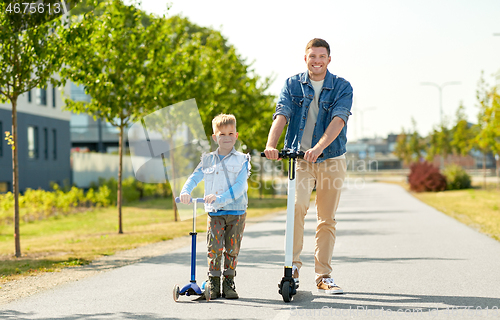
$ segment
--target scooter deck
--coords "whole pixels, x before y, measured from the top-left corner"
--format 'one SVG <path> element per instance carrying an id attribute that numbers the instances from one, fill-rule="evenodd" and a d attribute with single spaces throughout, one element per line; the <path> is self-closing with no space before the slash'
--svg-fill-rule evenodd
<path id="1" fill-rule="evenodd" d="M 190 296 L 191 295 L 202 295 L 203 293 L 201 289 L 197 284 L 196 282 L 191 282 L 183 287 L 180 291 L 179 294 L 182 295 Z"/>

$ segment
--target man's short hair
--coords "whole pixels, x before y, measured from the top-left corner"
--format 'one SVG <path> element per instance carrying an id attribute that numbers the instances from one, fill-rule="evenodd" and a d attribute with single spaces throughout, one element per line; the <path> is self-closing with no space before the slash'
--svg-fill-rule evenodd
<path id="1" fill-rule="evenodd" d="M 307 53 L 307 50 L 313 47 L 322 47 L 326 48 L 329 57 L 330 55 L 330 47 L 328 43 L 324 40 L 319 38 L 315 38 L 311 40 L 310 40 L 307 45 L 305 50 Z"/>
<path id="2" fill-rule="evenodd" d="M 234 115 L 230 114 L 218 114 L 212 121 L 212 125 L 214 134 L 215 134 L 217 130 L 224 126 L 228 125 L 232 125 L 236 128 L 236 119 Z"/>

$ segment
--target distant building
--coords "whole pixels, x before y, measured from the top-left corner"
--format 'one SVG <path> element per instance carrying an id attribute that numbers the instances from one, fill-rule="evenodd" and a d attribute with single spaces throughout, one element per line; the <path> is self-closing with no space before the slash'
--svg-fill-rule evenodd
<path id="1" fill-rule="evenodd" d="M 362 161 L 366 162 L 366 166 L 368 171 L 396 169 L 402 169 L 402 163 L 393 153 L 396 141 L 397 135 L 391 134 L 385 139 L 380 138 L 372 139 L 363 139 L 356 141 L 347 143 L 346 148 L 347 150 L 346 157 L 352 166 L 359 166 L 355 162 Z"/>
<path id="2" fill-rule="evenodd" d="M 90 115 L 82 113 L 80 114 L 72 113 L 70 121 L 71 141 L 72 149 L 78 151 L 91 151 L 105 153 L 117 152 L 119 144 L 119 129 L 113 126 L 107 122 L 99 119 L 95 120 Z M 90 102 L 91 99 L 89 95 L 85 94 L 83 86 L 78 86 L 71 82 L 71 85 L 70 95 L 72 100 Z M 126 132 L 124 132 L 124 138 L 125 146 L 129 146 L 126 138 Z"/>
<path id="3" fill-rule="evenodd" d="M 362 160 L 366 161 L 367 171 L 383 170 L 408 168 L 409 166 L 402 163 L 394 153 L 395 148 L 398 135 L 394 134 L 389 134 L 386 139 L 381 138 L 369 139 L 365 138 L 358 141 L 348 142 L 346 146 L 347 150 L 346 156 L 348 161 L 348 167 L 350 159 L 352 166 L 357 166 L 356 162 Z M 453 163 L 461 166 L 465 169 L 472 170 L 483 168 L 483 153 L 473 150 L 466 156 L 452 155 L 448 155 L 445 160 L 445 164 Z M 496 168 L 495 157 L 490 153 L 485 156 L 487 170 Z M 440 157 L 436 156 L 432 162 L 435 166 L 440 167 Z M 474 124 L 469 123 L 470 127 Z M 422 156 L 425 158 L 425 154 Z"/>
<path id="4" fill-rule="evenodd" d="M 17 115 L 19 182 L 19 189 L 22 193 L 28 188 L 36 189 L 40 188 L 50 190 L 50 182 L 55 182 L 61 185 L 66 181 L 71 183 L 70 160 L 70 113 L 62 111 L 63 103 L 61 92 L 50 84 L 43 88 L 37 88 L 18 97 Z M 12 108 L 9 100 L 6 104 L 0 104 L 0 130 L 1 134 L 0 145 L 0 193 L 12 191 L 12 151 L 5 138 L 5 131 L 12 132 Z"/>

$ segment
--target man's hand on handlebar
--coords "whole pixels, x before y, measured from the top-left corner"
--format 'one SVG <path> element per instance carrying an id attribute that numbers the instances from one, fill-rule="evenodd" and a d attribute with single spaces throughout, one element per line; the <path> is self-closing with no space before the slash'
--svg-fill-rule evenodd
<path id="1" fill-rule="evenodd" d="M 307 150 L 304 155 L 304 160 L 314 163 L 322 153 L 322 150 L 318 150 L 314 148 L 310 148 L 312 149 Z"/>
<path id="2" fill-rule="evenodd" d="M 264 151 L 265 154 L 267 159 L 274 160 L 281 160 L 281 158 L 279 158 L 279 151 L 275 148 L 266 147 L 266 148 Z"/>

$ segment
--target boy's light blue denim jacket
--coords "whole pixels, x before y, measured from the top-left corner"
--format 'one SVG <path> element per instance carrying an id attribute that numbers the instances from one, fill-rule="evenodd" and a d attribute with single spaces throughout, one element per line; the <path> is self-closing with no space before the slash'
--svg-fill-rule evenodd
<path id="1" fill-rule="evenodd" d="M 334 117 L 339 117 L 346 123 L 336 139 L 327 147 L 323 151 L 324 156 L 315 162 L 319 163 L 329 158 L 340 156 L 346 152 L 346 144 L 347 140 L 346 135 L 348 118 L 352 113 L 350 112 L 352 104 L 353 92 L 352 88 L 349 82 L 332 74 L 327 70 L 322 89 L 319 98 L 318 104 L 319 110 L 316 125 L 313 133 L 312 146 L 316 145 L 326 130 L 328 126 Z M 285 138 L 285 148 L 295 150 L 300 150 L 300 143 L 306 123 L 307 118 L 310 105 L 314 96 L 314 89 L 310 81 L 308 72 L 304 72 L 288 78 L 279 96 L 276 108 L 276 111 L 273 115 L 273 121 L 277 115 L 285 115 L 288 126 Z"/>
<path id="2" fill-rule="evenodd" d="M 188 179 L 181 190 L 181 194 L 191 194 L 192 190 L 204 179 L 205 196 L 211 194 L 216 195 L 216 201 L 211 204 L 205 204 L 205 212 L 214 213 L 210 215 L 221 215 L 225 212 L 216 212 L 222 210 L 230 212 L 235 215 L 237 210 L 242 214 L 246 211 L 248 203 L 247 193 L 248 187 L 247 180 L 250 173 L 250 155 L 236 151 L 233 146 L 232 151 L 221 160 L 219 158 L 218 149 L 214 152 L 202 154 L 200 163 Z M 223 161 L 227 169 L 230 187 L 229 186 L 221 161 Z"/>

